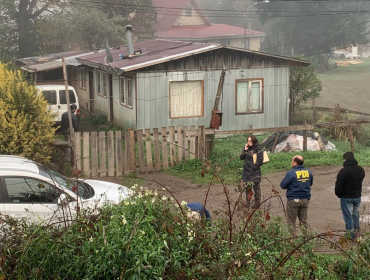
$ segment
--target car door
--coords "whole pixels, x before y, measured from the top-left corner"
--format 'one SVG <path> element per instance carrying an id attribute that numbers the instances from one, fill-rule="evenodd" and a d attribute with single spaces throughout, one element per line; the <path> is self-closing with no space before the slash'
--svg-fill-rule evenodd
<path id="1" fill-rule="evenodd" d="M 4 208 L 3 195 L 2 184 L 3 186 L 2 182 L 2 178 L 0 176 L 0 214 L 5 214 Z"/>
<path id="2" fill-rule="evenodd" d="M 41 89 L 41 92 L 44 97 L 48 103 L 52 112 L 55 114 L 54 121 L 56 122 L 60 122 L 61 120 L 61 118 L 59 110 L 60 105 L 59 104 L 57 95 L 57 91 L 53 89 Z"/>
<path id="3" fill-rule="evenodd" d="M 5 214 L 17 219 L 26 218 L 30 218 L 36 221 L 41 219 L 43 220 L 47 220 L 51 218 L 55 218 L 61 215 L 58 204 L 58 199 L 61 193 L 59 189 L 50 183 L 34 178 L 18 176 L 7 176 L 2 179 L 3 184 L 2 185 L 4 191 L 3 194 L 3 198 L 4 212 Z"/>

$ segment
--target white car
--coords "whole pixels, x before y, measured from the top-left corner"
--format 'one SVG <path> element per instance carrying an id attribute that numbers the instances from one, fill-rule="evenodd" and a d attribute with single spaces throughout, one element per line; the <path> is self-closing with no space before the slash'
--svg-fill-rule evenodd
<path id="1" fill-rule="evenodd" d="M 62 114 L 68 111 L 67 105 L 67 101 L 65 91 L 65 86 L 56 84 L 54 85 L 40 85 L 36 86 L 38 92 L 42 94 L 48 103 L 52 112 L 56 114 L 54 120 L 57 126 L 61 124 Z M 75 113 L 79 121 L 80 118 L 80 109 L 78 97 L 75 90 L 72 86 L 68 87 L 70 102 L 70 104 L 74 104 L 78 107 Z"/>
<path id="2" fill-rule="evenodd" d="M 114 203 L 118 203 L 120 199 L 125 199 L 133 193 L 126 187 L 113 183 L 95 180 L 84 180 L 70 179 L 35 162 L 19 156 L 0 155 L 0 213 L 4 215 L 8 215 L 14 218 L 29 218 L 36 215 L 42 219 L 46 219 L 55 215 L 56 211 L 60 211 L 60 205 L 62 198 L 68 198 L 69 203 L 75 206 L 79 200 L 81 206 L 88 205 L 87 207 L 101 203 L 102 200 Z"/>

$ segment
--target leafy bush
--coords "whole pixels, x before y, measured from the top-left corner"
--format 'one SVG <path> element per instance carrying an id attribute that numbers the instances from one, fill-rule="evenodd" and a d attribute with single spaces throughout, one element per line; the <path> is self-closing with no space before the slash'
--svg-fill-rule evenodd
<path id="1" fill-rule="evenodd" d="M 48 106 L 42 95 L 37 94 L 36 87 L 27 83 L 19 71 L 15 72 L 8 70 L 6 66 L 0 63 L 0 154 L 6 154 L 19 155 L 34 160 L 44 162 L 49 160 L 53 151 L 49 144 L 54 138 L 55 128 L 53 128 L 53 115 L 48 108 Z"/>
<path id="2" fill-rule="evenodd" d="M 267 205 L 255 212 L 251 212 L 244 208 L 237 197 L 241 190 L 234 190 L 235 202 L 231 202 L 226 195 L 227 207 L 219 213 L 213 213 L 213 223 L 203 219 L 196 220 L 188 218 L 185 202 L 179 202 L 171 195 L 167 197 L 141 187 L 133 186 L 138 191 L 134 197 L 122 201 L 117 205 L 105 204 L 99 211 L 100 215 L 94 215 L 87 211 L 81 212 L 74 222 L 68 226 L 48 226 L 44 224 L 32 224 L 0 216 L 1 233 L 0 240 L 0 279 L 200 279 L 334 279 L 365 279 L 370 275 L 366 265 L 359 265 L 359 258 L 369 259 L 368 251 L 359 256 L 360 250 L 349 252 L 349 256 L 341 255 L 326 257 L 312 253 L 316 246 L 323 246 L 323 242 L 317 241 L 333 238 L 333 232 L 316 235 L 290 237 L 281 217 L 270 217 Z M 369 241 L 364 239 L 359 247 L 367 250 Z M 275 197 L 266 197 L 264 203 Z"/>

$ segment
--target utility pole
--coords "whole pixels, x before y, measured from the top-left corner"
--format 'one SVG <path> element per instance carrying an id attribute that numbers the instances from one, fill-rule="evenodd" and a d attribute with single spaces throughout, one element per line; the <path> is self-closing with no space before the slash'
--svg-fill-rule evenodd
<path id="1" fill-rule="evenodd" d="M 264 0 L 261 2 L 257 2 L 249 6 L 245 6 L 245 11 L 244 16 L 245 20 L 244 27 L 244 47 L 246 50 L 247 46 L 246 30 L 247 28 L 247 11 L 254 6 L 261 3 L 269 3 L 269 0 Z M 250 30 L 250 27 L 249 28 Z"/>
<path id="2" fill-rule="evenodd" d="M 65 58 L 63 57 L 62 56 L 63 74 L 64 78 L 65 90 L 67 105 L 68 112 L 69 126 L 70 137 L 71 151 L 71 160 L 72 168 L 74 165 L 74 151 L 73 153 L 74 145 L 74 131 L 72 123 L 72 114 L 70 106 L 70 99 L 68 87 L 67 73 L 66 70 Z"/>

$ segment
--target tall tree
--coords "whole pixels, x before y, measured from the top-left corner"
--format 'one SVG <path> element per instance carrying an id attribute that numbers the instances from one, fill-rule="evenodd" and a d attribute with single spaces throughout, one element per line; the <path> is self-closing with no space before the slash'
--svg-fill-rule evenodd
<path id="1" fill-rule="evenodd" d="M 297 53 L 305 55 L 309 59 L 315 55 L 319 55 L 330 54 L 331 50 L 336 47 L 345 47 L 351 44 L 366 42 L 368 21 L 366 13 L 370 7 L 370 3 L 360 2 L 353 0 L 334 2 L 320 1 L 271 1 L 266 5 L 258 5 L 261 21 L 268 25 L 267 35 L 263 44 L 261 50 L 267 52 L 286 55 L 297 54 Z"/>

